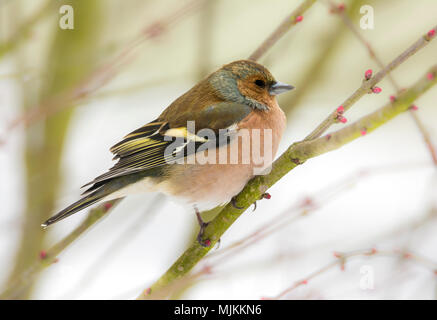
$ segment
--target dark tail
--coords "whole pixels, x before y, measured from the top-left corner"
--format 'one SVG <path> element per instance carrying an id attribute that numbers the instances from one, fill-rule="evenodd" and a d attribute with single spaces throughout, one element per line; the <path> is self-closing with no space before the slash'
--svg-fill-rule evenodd
<path id="1" fill-rule="evenodd" d="M 150 176 L 151 174 L 150 170 L 146 170 L 142 173 L 138 173 L 127 175 L 121 177 L 113 178 L 103 181 L 97 183 L 87 190 L 85 192 L 85 196 L 76 202 L 61 211 L 43 223 L 41 226 L 45 228 L 46 227 L 65 218 L 66 218 L 79 211 L 100 201 L 107 196 L 120 189 L 145 177 L 146 176 Z"/>
<path id="2" fill-rule="evenodd" d="M 98 192 L 101 190 L 98 190 L 82 198 L 50 218 L 41 225 L 44 229 L 45 228 L 50 225 L 68 217 L 77 212 L 85 208 L 94 204 L 104 198 L 107 194 L 102 192 Z"/>

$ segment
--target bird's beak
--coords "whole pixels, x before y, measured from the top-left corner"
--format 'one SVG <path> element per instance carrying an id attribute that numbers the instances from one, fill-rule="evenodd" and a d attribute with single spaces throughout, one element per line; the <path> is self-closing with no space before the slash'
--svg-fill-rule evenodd
<path id="1" fill-rule="evenodd" d="M 290 85 L 277 81 L 270 86 L 269 91 L 270 95 L 277 95 L 293 89 L 294 89 L 294 86 Z"/>

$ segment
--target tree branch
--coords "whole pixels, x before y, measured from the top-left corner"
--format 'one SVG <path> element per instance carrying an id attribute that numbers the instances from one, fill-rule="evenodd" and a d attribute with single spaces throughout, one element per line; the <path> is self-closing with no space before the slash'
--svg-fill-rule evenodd
<path id="1" fill-rule="evenodd" d="M 309 274 L 304 278 L 300 279 L 273 298 L 264 298 L 269 300 L 276 299 L 280 299 L 290 292 L 303 285 L 308 284 L 308 281 L 313 279 L 339 265 L 343 271 L 346 263 L 350 261 L 351 258 L 364 257 L 373 257 L 377 256 L 392 257 L 408 260 L 414 263 L 430 270 L 434 275 L 437 270 L 437 263 L 428 258 L 406 250 L 402 251 L 396 250 L 378 250 L 372 247 L 371 249 L 359 250 L 343 253 L 335 252 L 334 254 L 335 260 Z"/>
<path id="2" fill-rule="evenodd" d="M 380 69 L 384 69 L 384 65 L 381 59 L 376 53 L 369 41 L 365 39 L 355 26 L 352 21 L 344 10 L 336 10 L 337 6 L 331 1 L 330 2 L 331 10 L 335 10 L 340 16 L 343 22 L 352 32 L 356 37 L 363 45 L 367 50 L 369 55 L 376 63 Z M 416 110 L 411 109 L 410 114 L 416 126 L 420 132 L 423 138 L 425 144 L 428 149 L 432 159 L 435 166 L 437 166 L 437 154 L 429 133 L 425 126 L 417 114 Z M 395 89 L 397 94 L 401 93 L 401 88 L 390 73 L 386 74 L 388 79 L 392 84 Z"/>
<path id="3" fill-rule="evenodd" d="M 164 288 L 175 280 L 179 279 L 188 273 L 214 246 L 223 234 L 250 205 L 257 200 L 274 184 L 290 171 L 307 160 L 322 154 L 336 149 L 360 137 L 365 133 L 371 132 L 401 113 L 407 110 L 416 99 L 437 83 L 437 66 L 434 66 L 413 86 L 401 94 L 395 102 L 389 103 L 374 112 L 335 132 L 310 141 L 306 140 L 292 144 L 273 164 L 271 172 L 267 175 L 258 176 L 251 180 L 235 198 L 237 205 L 243 209 L 237 209 L 231 204 L 226 205 L 222 211 L 209 223 L 204 232 L 204 238 L 209 239 L 212 244 L 208 247 L 203 247 L 195 240 L 191 245 L 169 269 L 165 274 L 139 296 L 138 299 L 147 299 L 148 294 Z M 433 78 L 428 77 L 429 73 L 434 74 Z"/>
<path id="4" fill-rule="evenodd" d="M 26 290 L 29 285 L 33 283 L 33 279 L 44 269 L 58 261 L 58 256 L 62 251 L 68 247 L 98 221 L 109 213 L 122 199 L 121 197 L 120 199 L 112 200 L 104 203 L 95 208 L 91 209 L 86 219 L 68 235 L 47 250 L 42 250 L 39 255 L 39 258 L 22 273 L 12 281 L 10 282 L 5 291 L 0 294 L 0 300 L 5 299 L 15 299 L 20 296 L 22 292 Z"/>
<path id="5" fill-rule="evenodd" d="M 366 93 L 377 83 L 383 79 L 388 72 L 394 69 L 406 60 L 412 55 L 425 46 L 433 39 L 426 34 L 417 41 L 385 68 L 368 81 L 364 81 L 362 86 L 343 104 L 345 109 L 348 109 Z M 103 203 L 101 206 L 90 211 L 90 215 L 96 219 L 93 223 L 88 225 L 86 221 L 74 231 L 63 240 L 48 250 L 45 258 L 36 260 L 34 266 L 43 265 L 45 267 L 56 261 L 56 257 L 74 241 L 78 237 L 99 219 L 105 215 L 98 215 L 95 211 L 105 206 Z M 313 4 L 315 0 L 309 1 L 307 0 L 288 17 L 274 32 L 251 56 L 252 59 L 257 60 L 295 24 L 294 19 L 292 24 L 289 23 L 292 16 L 296 17 L 301 14 Z M 255 193 L 260 195 L 270 186 L 282 177 L 285 173 L 278 171 L 272 171 L 270 184 L 262 184 L 251 181 L 244 191 L 248 195 L 238 197 L 239 204 L 244 201 L 247 202 L 246 208 L 258 198 L 249 195 L 247 188 L 252 188 Z M 208 228 L 207 236 L 213 233 L 219 236 L 243 213 L 239 210 L 232 211 L 227 205 L 220 215 L 226 224 L 217 229 L 219 233 L 212 232 L 213 228 Z M 200 248 L 190 248 L 191 252 L 199 255 L 199 251 L 204 251 L 192 265 L 186 264 L 189 268 L 174 277 L 170 275 L 164 276 L 152 287 L 155 291 L 166 282 L 171 282 L 171 279 L 179 277 L 188 272 L 210 249 Z M 318 137 L 335 122 L 336 112 L 333 112 L 305 139 L 308 140 Z M 274 166 L 280 166 L 280 160 L 284 161 L 285 154 L 275 162 Z M 189 252 L 187 251 L 176 263 L 183 262 Z M 27 276 L 32 273 L 34 269 L 26 271 Z M 292 170 L 297 164 L 296 162 L 288 171 Z M 48 263 L 51 259 L 46 257 L 54 257 L 52 261 Z M 2 293 L 0 298 L 4 297 L 6 293 Z M 287 158 L 285 162 L 290 162 Z M 168 273 L 173 269 L 169 269 Z M 274 178 L 273 174 L 277 175 Z M 83 230 L 78 232 L 78 229 Z M 229 217 L 231 219 L 226 221 Z M 284 27 L 288 24 L 288 27 Z"/>
<path id="6" fill-rule="evenodd" d="M 347 33 L 347 29 L 343 25 L 342 21 L 337 21 L 328 34 L 323 36 L 323 40 L 321 42 L 319 51 L 303 73 L 299 80 L 293 79 L 293 84 L 299 89 L 287 97 L 282 97 L 282 101 L 281 105 L 284 112 L 287 116 L 295 109 L 303 98 L 314 90 L 314 84 L 318 82 L 325 74 L 324 70 L 329 66 L 333 58 L 341 48 L 341 44 Z M 370 4 L 370 0 L 351 0 L 347 8 L 348 13 L 353 17 L 359 16 L 359 9 L 364 4 Z"/>
<path id="7" fill-rule="evenodd" d="M 206 0 L 191 0 L 191 1 L 171 12 L 156 22 L 148 23 L 137 36 L 130 40 L 124 48 L 106 63 L 101 65 L 73 85 L 56 95 L 37 104 L 27 111 L 15 118 L 7 127 L 4 136 L 14 129 L 21 125 L 29 126 L 35 122 L 66 108 L 73 103 L 90 96 L 121 72 L 122 67 L 131 62 L 136 49 L 148 40 L 154 39 L 160 36 L 190 14 L 197 10 L 204 4 Z M 0 137 L 2 141 L 7 141 L 7 139 Z"/>
<path id="8" fill-rule="evenodd" d="M 21 24 L 17 31 L 7 40 L 3 43 L 0 43 L 0 59 L 6 54 L 15 49 L 22 41 L 24 39 L 29 36 L 31 29 L 39 22 L 49 13 L 49 9 L 57 3 L 52 0 L 46 0 L 44 4 L 27 20 Z"/>
<path id="9" fill-rule="evenodd" d="M 250 55 L 248 59 L 256 61 L 260 59 L 266 52 L 269 49 L 288 31 L 296 24 L 302 20 L 297 18 L 303 15 L 303 13 L 311 7 L 317 0 L 306 0 L 288 16 L 284 20 L 270 36 Z"/>
<path id="10" fill-rule="evenodd" d="M 378 83 L 389 73 L 426 45 L 436 37 L 425 34 L 385 67 L 374 76 L 368 80 L 364 80 L 361 86 L 348 98 L 342 103 L 342 105 L 345 111 L 347 110 L 364 95 L 370 92 L 373 87 Z M 311 140 L 320 136 L 336 121 L 337 115 L 337 111 L 335 110 L 315 129 L 307 136 L 305 140 Z M 437 30 L 437 26 L 432 29 Z"/>
<path id="11" fill-rule="evenodd" d="M 71 243 L 96 222 L 105 215 L 100 214 L 102 209 L 106 206 L 111 206 L 112 202 L 108 202 L 101 205 L 95 209 L 91 210 L 89 214 L 89 218 L 63 240 L 48 250 L 44 251 L 44 259 L 35 259 L 35 262 L 12 282 L 0 296 L 0 298 L 5 297 L 9 298 L 13 297 L 26 286 L 26 279 L 33 277 L 43 269 L 49 266 L 56 260 L 56 256 L 69 247 Z M 161 21 L 148 26 L 142 34 L 137 38 L 120 54 L 113 61 L 117 61 L 128 54 L 144 39 L 155 37 L 157 34 L 152 32 L 154 26 L 156 27 L 160 26 L 156 32 L 168 27 L 178 21 L 184 16 L 200 6 L 204 0 L 193 0 L 186 5 L 168 17 L 161 19 Z M 264 41 L 270 45 L 261 45 L 257 52 L 257 58 L 260 58 L 291 26 L 295 24 L 293 21 L 287 28 L 285 28 L 291 16 L 297 16 L 301 14 L 313 4 L 317 0 L 306 0 L 305 3 L 295 10 L 277 29 L 274 33 L 275 37 L 270 36 L 268 41 Z M 80 85 L 73 91 L 78 93 Z M 82 98 L 87 95 L 79 95 Z M 53 109 L 50 103 L 49 109 Z M 43 114 L 50 114 L 44 111 Z M 92 224 L 89 223 L 92 218 Z M 61 100 L 65 100 L 64 96 Z M 24 118 L 17 121 L 22 121 Z"/>

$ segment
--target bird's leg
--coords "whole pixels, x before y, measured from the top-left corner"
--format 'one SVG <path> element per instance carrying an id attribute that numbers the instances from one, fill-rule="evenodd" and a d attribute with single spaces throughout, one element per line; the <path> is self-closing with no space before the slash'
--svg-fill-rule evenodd
<path id="1" fill-rule="evenodd" d="M 205 229 L 209 223 L 208 222 L 204 222 L 197 207 L 194 207 L 196 215 L 200 228 L 199 232 L 197 236 L 197 240 L 201 246 L 208 247 L 211 245 L 211 241 L 209 239 L 205 240 L 202 239 Z"/>

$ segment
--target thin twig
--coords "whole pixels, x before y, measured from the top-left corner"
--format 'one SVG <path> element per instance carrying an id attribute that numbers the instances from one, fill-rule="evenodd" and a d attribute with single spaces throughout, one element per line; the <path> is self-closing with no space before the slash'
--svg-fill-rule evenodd
<path id="1" fill-rule="evenodd" d="M 147 210 L 147 220 L 143 212 L 135 219 L 131 225 L 113 240 L 106 250 L 95 257 L 94 261 L 87 269 L 77 283 L 65 296 L 73 296 L 82 291 L 82 292 L 93 283 L 101 272 L 101 268 L 108 266 L 110 258 L 114 256 L 120 249 L 126 247 L 129 241 L 131 241 L 143 228 L 146 223 L 150 222 L 150 219 L 154 217 L 165 202 L 162 195 L 158 194 L 151 201 L 151 205 L 148 205 Z"/>
<path id="2" fill-rule="evenodd" d="M 368 80 L 364 80 L 361 86 L 349 97 L 341 104 L 346 112 L 347 110 L 362 97 L 366 94 L 370 92 L 373 87 L 383 79 L 386 75 L 397 67 L 422 48 L 429 44 L 435 37 L 425 34 L 409 47 L 396 58 L 374 76 Z M 304 140 L 311 140 L 319 137 L 333 124 L 337 121 L 337 110 L 335 109 L 331 114 L 308 135 Z M 437 25 L 433 29 L 437 29 Z"/>
<path id="3" fill-rule="evenodd" d="M 288 97 L 283 97 L 281 102 L 281 107 L 288 116 L 296 107 L 307 94 L 313 92 L 315 83 L 317 83 L 319 79 L 323 77 L 325 68 L 331 64 L 332 59 L 337 51 L 339 50 L 342 41 L 347 33 L 347 31 L 339 20 L 329 33 L 328 35 L 324 35 L 320 44 L 320 48 L 307 68 L 303 71 L 303 75 L 296 84 L 297 89 L 293 94 Z M 351 14 L 358 13 L 360 8 L 364 1 L 369 4 L 369 0 L 351 0 L 347 9 Z"/>
<path id="4" fill-rule="evenodd" d="M 368 51 L 369 55 L 376 63 L 380 69 L 384 69 L 384 65 L 381 58 L 376 53 L 369 41 L 368 42 L 355 26 L 349 17 L 347 13 L 343 10 L 338 10 L 338 6 L 331 1 L 330 0 L 330 5 L 333 12 L 337 12 L 340 16 L 343 22 L 352 32 Z M 430 135 L 428 131 L 423 123 L 418 116 L 416 110 L 411 109 L 409 113 L 413 120 L 415 124 L 421 133 L 425 143 L 428 149 L 432 159 L 435 166 L 437 166 L 437 155 L 435 147 L 432 143 Z M 401 87 L 397 84 L 390 71 L 387 75 L 388 80 L 391 82 L 397 93 L 397 96 L 401 91 Z"/>
<path id="5" fill-rule="evenodd" d="M 213 259 L 215 267 L 217 263 L 217 258 L 221 259 L 240 252 L 246 248 L 253 245 L 263 239 L 290 225 L 291 223 L 308 216 L 313 212 L 319 209 L 324 205 L 333 200 L 340 195 L 343 195 L 345 191 L 350 191 L 352 186 L 360 180 L 373 174 L 385 174 L 393 172 L 404 171 L 412 168 L 411 164 L 389 164 L 365 169 L 362 169 L 328 185 L 315 193 L 298 200 L 292 205 L 253 232 L 241 239 L 236 241 L 227 247 L 217 251 L 208 255 L 206 259 Z"/>
<path id="6" fill-rule="evenodd" d="M 256 61 L 260 59 L 266 52 L 269 49 L 286 33 L 294 26 L 302 20 L 297 17 L 302 17 L 303 13 L 311 7 L 317 0 L 306 0 L 288 16 L 284 20 L 277 28 L 274 32 L 270 34 L 268 38 L 250 55 L 248 59 Z"/>
<path id="7" fill-rule="evenodd" d="M 418 265 L 420 265 L 430 270 L 435 275 L 437 271 L 437 263 L 427 258 L 411 252 L 407 250 L 403 251 L 395 250 L 378 250 L 374 248 L 369 249 L 352 251 L 347 253 L 341 253 L 337 252 L 333 254 L 337 259 L 312 272 L 305 277 L 295 282 L 276 296 L 272 298 L 264 298 L 268 300 L 275 300 L 283 298 L 287 294 L 299 287 L 308 284 L 309 281 L 330 270 L 339 265 L 343 271 L 345 265 L 351 258 L 364 257 L 382 256 L 395 257 L 410 261 Z"/>
<path id="8" fill-rule="evenodd" d="M 20 25 L 17 31 L 4 42 L 0 44 L 0 59 L 4 55 L 13 50 L 20 44 L 23 39 L 29 36 L 30 30 L 39 22 L 49 13 L 49 9 L 56 4 L 54 0 L 47 0 L 30 18 Z"/>
<path id="9" fill-rule="evenodd" d="M 163 34 L 164 32 L 190 14 L 199 9 L 205 0 L 193 0 L 175 11 L 155 22 L 144 27 L 141 32 L 124 47 L 122 51 L 109 61 L 95 70 L 85 79 L 72 88 L 56 96 L 51 98 L 32 108 L 12 121 L 8 126 L 6 130 L 8 132 L 22 124 L 29 125 L 37 120 L 52 114 L 70 105 L 74 101 L 87 97 L 102 87 L 117 75 L 120 71 L 121 67 L 132 61 L 136 48 L 142 44 L 147 40 L 151 40 Z"/>
<path id="10" fill-rule="evenodd" d="M 42 250 L 39 257 L 35 259 L 35 262 L 24 272 L 12 282 L 8 286 L 0 295 L 0 299 L 13 299 L 19 296 L 22 291 L 26 289 L 27 286 L 33 282 L 32 280 L 44 269 L 58 261 L 58 255 L 68 247 L 98 221 L 109 213 L 122 199 L 122 198 L 103 203 L 97 207 L 90 210 L 85 220 L 68 235 L 47 250 Z"/>

